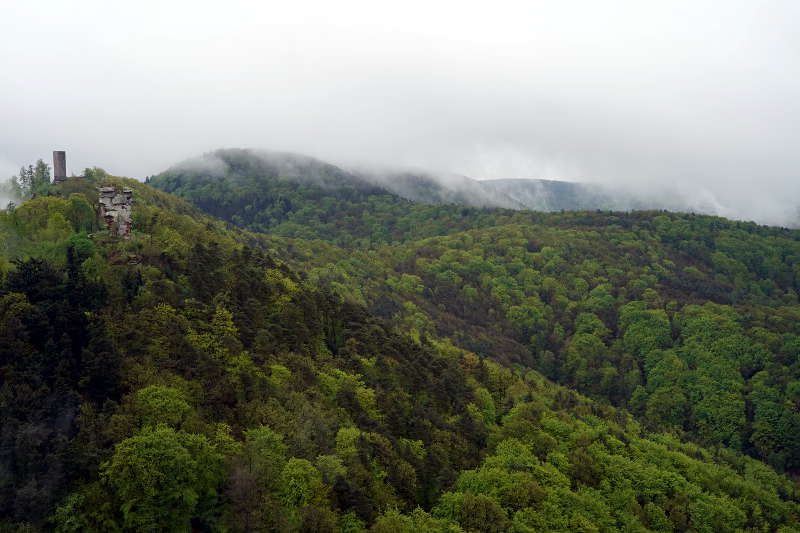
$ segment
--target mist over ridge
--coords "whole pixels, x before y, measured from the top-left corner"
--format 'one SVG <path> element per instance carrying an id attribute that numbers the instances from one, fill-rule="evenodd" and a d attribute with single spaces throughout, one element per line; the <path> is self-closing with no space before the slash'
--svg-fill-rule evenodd
<path id="1" fill-rule="evenodd" d="M 6 175 L 56 149 L 68 150 L 68 174 L 97 164 L 118 175 L 141 176 L 156 174 L 176 161 L 218 146 L 274 147 L 315 156 L 348 168 L 389 165 L 485 179 L 549 178 L 602 185 L 645 198 L 676 194 L 686 203 L 729 216 L 780 225 L 795 219 L 800 187 L 800 106 L 800 64 L 797 60 L 799 3 L 793 1 L 755 2 L 678 1 L 659 5 L 623 0 L 611 9 L 597 2 L 501 2 L 496 8 L 445 1 L 434 6 L 413 0 L 391 8 L 357 0 L 329 3 L 301 1 L 290 5 L 265 6 L 234 0 L 222 8 L 208 1 L 114 5 L 92 0 L 73 3 L 35 0 L 0 7 L 0 66 L 7 75 L 0 91 L 0 115 L 10 127 L 0 129 L 0 167 Z M 31 39 L 28 28 L 37 28 L 37 39 Z"/>
<path id="2" fill-rule="evenodd" d="M 478 179 L 458 174 L 428 171 L 417 168 L 390 167 L 377 165 L 333 164 L 314 157 L 285 151 L 246 149 L 220 149 L 193 157 L 172 166 L 169 170 L 189 171 L 218 178 L 234 173 L 241 172 L 335 188 L 344 184 L 361 186 L 373 185 L 414 202 L 440 204 L 449 203 L 475 207 L 494 207 L 543 211 L 578 210 L 662 210 L 713 215 L 739 220 L 751 220 L 762 224 L 793 227 L 800 226 L 800 211 L 792 203 L 794 198 L 787 198 L 784 209 L 775 208 L 763 213 L 724 204 L 709 190 L 680 183 L 663 184 L 658 188 L 647 188 L 618 184 L 585 183 L 562 180 L 529 178 L 507 179 Z"/>

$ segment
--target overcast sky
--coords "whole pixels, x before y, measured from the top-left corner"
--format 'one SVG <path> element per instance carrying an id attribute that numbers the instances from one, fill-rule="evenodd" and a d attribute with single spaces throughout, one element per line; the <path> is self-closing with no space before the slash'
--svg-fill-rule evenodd
<path id="1" fill-rule="evenodd" d="M 736 216 L 778 223 L 800 204 L 800 1 L 748 1 L 506 2 L 252 1 L 47 1 L 0 2 L 0 171 L 4 175 L 57 149 L 67 149 L 68 171 L 77 173 L 87 166 L 101 166 L 116 174 L 142 178 L 183 159 L 219 147 L 250 147 L 297 151 L 337 162 L 415 166 L 485 178 L 542 177 L 621 184 L 653 190 L 667 185 L 709 196 Z"/>

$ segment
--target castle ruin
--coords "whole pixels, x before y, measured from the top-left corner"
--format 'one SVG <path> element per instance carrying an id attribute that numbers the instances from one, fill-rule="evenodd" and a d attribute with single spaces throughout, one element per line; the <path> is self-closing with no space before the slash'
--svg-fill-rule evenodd
<path id="1" fill-rule="evenodd" d="M 133 190 L 124 186 L 119 192 L 114 186 L 98 187 L 99 197 L 100 217 L 105 223 L 111 235 L 121 237 L 125 239 L 130 238 L 132 226 L 132 202 Z"/>
<path id="2" fill-rule="evenodd" d="M 53 151 L 53 184 L 57 185 L 67 180 L 66 172 L 66 162 L 65 151 Z"/>

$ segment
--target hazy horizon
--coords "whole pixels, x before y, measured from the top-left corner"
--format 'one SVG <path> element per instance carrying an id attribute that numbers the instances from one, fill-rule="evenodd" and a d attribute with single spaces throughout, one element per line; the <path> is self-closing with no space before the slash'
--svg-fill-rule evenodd
<path id="1" fill-rule="evenodd" d="M 800 103 L 799 36 L 794 28 L 800 9 L 798 2 L 676 2 L 660 5 L 637 2 L 498 2 L 489 8 L 453 2 L 435 3 L 411 2 L 389 7 L 367 2 L 300 2 L 273 8 L 249 2 L 143 2 L 121 5 L 95 1 L 34 1 L 0 7 L 0 63 L 6 78 L 0 88 L 0 113 L 8 126 L 0 132 L 0 175 L 4 179 L 40 157 L 49 162 L 53 150 L 66 149 L 68 172 L 78 173 L 86 166 L 101 166 L 115 174 L 143 178 L 190 157 L 221 147 L 267 148 L 307 154 L 336 164 L 411 167 L 481 179 L 540 178 L 604 184 L 652 196 L 670 189 L 718 206 L 724 215 L 780 225 L 795 220 L 800 196 Z"/>

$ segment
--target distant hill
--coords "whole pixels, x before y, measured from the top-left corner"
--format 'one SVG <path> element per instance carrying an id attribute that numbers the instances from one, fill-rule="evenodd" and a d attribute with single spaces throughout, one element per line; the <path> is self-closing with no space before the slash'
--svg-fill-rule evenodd
<path id="1" fill-rule="evenodd" d="M 511 209 L 525 209 L 529 207 L 496 187 L 490 182 L 479 181 L 465 176 L 454 174 L 440 174 L 408 171 L 383 173 L 385 172 L 359 173 L 363 178 L 401 197 L 418 203 L 431 204 L 456 204 L 474 207 L 491 207 Z"/>
<path id="2" fill-rule="evenodd" d="M 318 188 L 328 195 L 338 196 L 337 189 L 350 194 L 357 193 L 358 198 L 388 194 L 415 202 L 430 204 L 459 204 L 477 207 L 496 207 L 516 209 L 526 209 L 526 205 L 514 200 L 488 182 L 482 182 L 464 176 L 413 171 L 349 170 L 305 155 L 267 150 L 221 149 L 185 161 L 178 164 L 156 177 L 154 183 L 161 187 L 177 190 L 191 182 L 193 187 L 200 183 L 207 185 L 224 176 L 232 185 L 249 187 L 257 183 L 269 189 L 297 184 L 303 187 L 305 193 L 313 196 L 321 192 L 312 190 Z"/>
<path id="3" fill-rule="evenodd" d="M 205 210 L 222 218 L 229 219 L 235 214 L 244 218 L 244 224 L 255 230 L 274 231 L 275 226 L 288 219 L 288 214 L 296 210 L 285 202 L 287 197 L 299 195 L 314 201 L 322 197 L 337 200 L 346 198 L 352 205 L 380 198 L 384 201 L 408 200 L 418 204 L 437 205 L 456 204 L 468 207 L 545 211 L 580 210 L 608 210 L 625 211 L 661 209 L 719 215 L 719 207 L 707 200 L 686 197 L 668 188 L 654 192 L 634 192 L 619 186 L 540 179 L 477 180 L 463 175 L 412 170 L 348 169 L 304 155 L 276 151 L 241 149 L 220 149 L 180 163 L 155 177 L 153 184 L 157 187 L 186 197 Z M 260 203 L 251 207 L 263 215 L 263 202 L 270 204 L 268 217 L 252 220 L 241 208 L 256 197 Z M 242 194 L 228 195 L 228 189 Z M 224 195 L 226 202 L 217 202 Z"/>
<path id="4" fill-rule="evenodd" d="M 617 209 L 622 208 L 612 195 L 610 191 L 600 186 L 561 181 L 541 179 L 503 179 L 501 180 L 488 180 L 479 182 L 487 188 L 502 193 L 526 209 L 545 211 L 574 210 Z"/>
<path id="5" fill-rule="evenodd" d="M 526 209 L 544 211 L 577 210 L 610 210 L 617 211 L 662 210 L 723 216 L 730 216 L 730 211 L 717 203 L 713 196 L 706 191 L 694 191 L 686 193 L 668 183 L 652 189 L 590 183 L 582 183 L 540 179 L 503 179 L 481 181 L 486 187 L 506 196 Z"/>
<path id="6" fill-rule="evenodd" d="M 153 187 L 178 195 L 210 214 L 249 230 L 285 237 L 325 240 L 341 246 L 399 242 L 485 227 L 497 223 L 492 210 L 502 210 L 506 219 L 524 223 L 538 219 L 536 213 L 567 211 L 611 211 L 624 212 L 657 210 L 725 216 L 731 214 L 710 195 L 697 191 L 687 194 L 667 184 L 657 191 L 633 190 L 616 186 L 537 179 L 476 180 L 466 176 L 418 171 L 348 169 L 307 156 L 284 152 L 242 149 L 221 149 L 181 162 L 151 179 Z M 461 209 L 444 209 L 454 205 Z"/>

